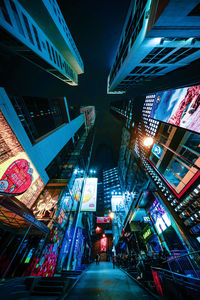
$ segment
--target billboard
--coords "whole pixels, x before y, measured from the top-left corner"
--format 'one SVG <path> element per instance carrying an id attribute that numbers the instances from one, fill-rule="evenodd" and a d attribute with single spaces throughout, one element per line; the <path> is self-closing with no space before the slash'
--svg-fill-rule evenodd
<path id="1" fill-rule="evenodd" d="M 100 243 L 101 250 L 99 251 L 103 252 L 106 252 L 107 250 L 107 237 L 103 237 L 105 238 L 101 238 Z"/>
<path id="2" fill-rule="evenodd" d="M 171 226 L 171 222 L 163 206 L 156 200 L 155 200 L 150 208 L 150 214 L 155 225 L 157 229 L 159 234 L 160 234 L 164 231 L 170 226 Z"/>
<path id="3" fill-rule="evenodd" d="M 94 124 L 95 118 L 95 106 L 85 106 L 80 108 L 80 113 L 85 113 L 85 120 L 86 126 L 90 126 L 90 125 Z"/>
<path id="4" fill-rule="evenodd" d="M 37 200 L 34 204 L 32 208 L 34 216 L 38 219 L 43 219 L 47 220 L 52 218 L 53 217 L 55 212 L 57 209 L 57 204 L 58 200 L 61 190 L 57 189 L 47 189 L 45 188 L 39 196 Z"/>
<path id="5" fill-rule="evenodd" d="M 151 118 L 164 122 L 196 132 L 200 134 L 200 85 L 196 85 L 198 86 L 194 86 L 177 89 L 163 91 L 155 93 L 154 101 L 150 115 Z"/>
<path id="6" fill-rule="evenodd" d="M 112 212 L 119 211 L 124 211 L 124 199 L 122 195 L 113 195 L 111 199 Z"/>
<path id="7" fill-rule="evenodd" d="M 110 223 L 110 217 L 97 217 L 97 223 Z"/>
<path id="8" fill-rule="evenodd" d="M 84 191 L 82 203 L 81 211 L 96 211 L 96 207 L 97 193 L 97 178 L 87 178 L 86 181 L 84 189 Z"/>
<path id="9" fill-rule="evenodd" d="M 44 186 L 43 182 L 31 161 L 25 152 L 6 120 L 1 111 L 0 112 L 0 193 L 10 194 L 15 195 L 18 200 L 19 200 L 29 208 L 31 208 L 34 203 L 42 190 L 43 190 Z"/>
<path id="10" fill-rule="evenodd" d="M 78 203 L 80 199 L 82 188 L 83 182 L 83 178 L 76 178 L 73 185 L 72 190 L 71 188 L 70 193 L 73 199 L 73 206 L 72 210 L 75 211 L 76 211 Z"/>

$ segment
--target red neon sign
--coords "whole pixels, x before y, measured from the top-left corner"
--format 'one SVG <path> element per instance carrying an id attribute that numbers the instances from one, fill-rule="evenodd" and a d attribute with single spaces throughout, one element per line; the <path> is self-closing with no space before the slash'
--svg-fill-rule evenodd
<path id="1" fill-rule="evenodd" d="M 110 217 L 97 217 L 97 223 L 110 223 Z"/>
<path id="2" fill-rule="evenodd" d="M 101 252 L 106 252 L 107 250 L 107 237 L 105 237 L 100 240 Z"/>

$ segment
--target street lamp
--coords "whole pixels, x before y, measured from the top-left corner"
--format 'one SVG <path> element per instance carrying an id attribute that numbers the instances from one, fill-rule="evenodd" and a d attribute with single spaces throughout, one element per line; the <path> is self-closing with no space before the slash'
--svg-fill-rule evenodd
<path id="1" fill-rule="evenodd" d="M 92 169 L 90 169 L 89 172 L 91 174 L 96 174 L 96 170 Z"/>
<path id="2" fill-rule="evenodd" d="M 188 163 L 191 167 L 195 167 L 196 169 L 200 170 L 200 167 L 196 164 L 191 161 L 187 158 L 174 150 L 162 143 L 157 139 L 153 139 L 152 137 L 145 137 L 143 140 L 143 145 L 147 147 L 151 146 L 155 141 L 158 145 L 160 145 L 174 154 L 178 157 L 186 162 L 187 165 Z"/>
<path id="3" fill-rule="evenodd" d="M 145 137 L 143 140 L 144 147 L 145 146 L 147 147 L 150 146 L 154 143 L 154 141 L 152 137 Z"/>
<path id="4" fill-rule="evenodd" d="M 115 215 L 113 212 L 110 212 L 109 215 L 110 219 L 113 219 Z"/>
<path id="5" fill-rule="evenodd" d="M 99 233 L 101 230 L 101 228 L 97 226 L 96 229 L 96 233 Z"/>

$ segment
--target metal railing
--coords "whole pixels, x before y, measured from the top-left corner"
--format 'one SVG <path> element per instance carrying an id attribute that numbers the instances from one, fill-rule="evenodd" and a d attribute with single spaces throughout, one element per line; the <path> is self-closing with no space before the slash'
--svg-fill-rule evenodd
<path id="1" fill-rule="evenodd" d="M 178 300 L 186 299 L 190 298 L 191 300 L 194 299 L 199 299 L 200 291 L 200 279 L 177 273 L 164 269 L 157 267 L 152 267 L 152 273 L 154 273 L 154 278 L 156 278 L 156 280 L 154 280 L 155 284 L 157 287 L 157 292 L 165 296 L 170 297 L 170 299 L 180 299 Z"/>
<path id="2" fill-rule="evenodd" d="M 195 251 L 176 256 L 176 253 L 173 253 L 174 257 L 171 257 L 162 263 L 165 264 L 167 263 L 170 271 L 188 276 L 190 276 L 194 278 L 200 278 L 200 250 L 196 251 Z"/>

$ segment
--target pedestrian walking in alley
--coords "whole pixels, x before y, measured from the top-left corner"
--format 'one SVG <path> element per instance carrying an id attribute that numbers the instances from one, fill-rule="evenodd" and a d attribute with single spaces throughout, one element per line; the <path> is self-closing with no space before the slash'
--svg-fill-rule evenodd
<path id="1" fill-rule="evenodd" d="M 113 256 L 113 269 L 115 269 L 116 263 L 117 261 L 117 257 L 115 256 Z"/>
<path id="2" fill-rule="evenodd" d="M 96 265 L 99 265 L 100 259 L 100 255 L 101 254 L 97 253 L 96 258 Z"/>

